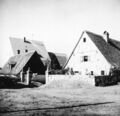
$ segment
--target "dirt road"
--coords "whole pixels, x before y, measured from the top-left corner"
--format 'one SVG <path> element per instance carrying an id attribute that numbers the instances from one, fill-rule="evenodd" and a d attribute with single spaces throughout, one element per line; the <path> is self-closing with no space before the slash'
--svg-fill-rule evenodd
<path id="1" fill-rule="evenodd" d="M 30 116 L 71 116 L 75 115 L 82 116 L 120 116 L 120 85 L 115 85 L 117 86 L 103 87 L 87 87 L 89 88 L 68 89 L 44 88 L 38 87 L 40 88 L 30 88 L 12 89 L 0 89 L 0 116 L 25 116 L 23 115 Z"/>

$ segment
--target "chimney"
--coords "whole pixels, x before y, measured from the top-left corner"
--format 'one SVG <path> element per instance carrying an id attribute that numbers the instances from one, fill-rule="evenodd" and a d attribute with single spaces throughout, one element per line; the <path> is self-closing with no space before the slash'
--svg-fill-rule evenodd
<path id="1" fill-rule="evenodd" d="M 106 31 L 103 32 L 103 37 L 106 42 L 110 41 L 109 40 L 109 33 Z"/>
<path id="2" fill-rule="evenodd" d="M 24 37 L 24 42 L 26 42 L 26 37 Z"/>

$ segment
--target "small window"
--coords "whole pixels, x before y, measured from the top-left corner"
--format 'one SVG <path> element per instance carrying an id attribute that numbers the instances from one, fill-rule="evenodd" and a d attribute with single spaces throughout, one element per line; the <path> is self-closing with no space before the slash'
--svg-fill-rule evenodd
<path id="1" fill-rule="evenodd" d="M 25 51 L 26 52 L 28 52 L 27 48 Z"/>
<path id="2" fill-rule="evenodd" d="M 105 75 L 105 71 L 103 69 L 101 72 L 101 75 Z"/>
<path id="3" fill-rule="evenodd" d="M 11 68 L 12 70 L 15 66 L 15 64 L 11 64 Z"/>
<path id="4" fill-rule="evenodd" d="M 17 53 L 20 54 L 20 50 L 17 50 Z"/>
<path id="5" fill-rule="evenodd" d="M 91 73 L 92 76 L 94 74 L 92 70 Z"/>
<path id="6" fill-rule="evenodd" d="M 88 56 L 84 56 L 83 59 L 84 62 L 87 62 L 88 60 Z"/>
<path id="7" fill-rule="evenodd" d="M 90 57 L 88 56 L 80 56 L 80 62 L 85 62 L 90 61 Z"/>
<path id="8" fill-rule="evenodd" d="M 83 38 L 83 42 L 86 42 L 86 38 Z"/>
<path id="9" fill-rule="evenodd" d="M 14 64 L 9 64 L 9 67 L 11 71 L 14 67 L 15 67 L 16 63 Z"/>

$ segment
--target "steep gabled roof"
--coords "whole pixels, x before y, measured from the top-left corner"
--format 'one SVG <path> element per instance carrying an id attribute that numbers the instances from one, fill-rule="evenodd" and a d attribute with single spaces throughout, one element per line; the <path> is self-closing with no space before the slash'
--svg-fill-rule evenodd
<path id="1" fill-rule="evenodd" d="M 84 33 L 86 33 L 90 38 L 93 42 L 103 55 L 110 64 L 117 67 L 120 67 L 120 42 L 116 40 L 109 38 L 109 40 L 107 43 L 105 40 L 103 37 L 103 36 L 93 33 L 89 31 L 86 31 L 82 32 L 82 34 L 77 43 L 70 56 L 67 62 L 64 67 L 67 65 L 72 56 L 80 41 Z"/>
<path id="2" fill-rule="evenodd" d="M 11 57 L 2 69 L 2 73 L 8 74 L 12 74 L 16 75 L 20 72 L 30 59 L 36 52 L 34 51 L 32 51 L 27 53 L 19 55 L 18 55 Z M 10 64 L 11 66 L 11 64 L 15 66 L 11 69 Z"/>
<path id="3" fill-rule="evenodd" d="M 120 41 L 115 40 L 113 39 L 109 39 L 109 43 L 116 48 L 120 50 Z"/>
<path id="4" fill-rule="evenodd" d="M 50 68 L 55 70 L 60 69 L 61 69 L 60 64 L 57 58 L 56 54 L 52 53 L 53 52 L 48 52 L 49 55 L 51 59 L 51 64 Z"/>
<path id="5" fill-rule="evenodd" d="M 60 66 L 62 66 L 63 67 L 67 61 L 67 55 L 63 53 L 55 53 L 56 56 L 60 64 Z"/>
<path id="6" fill-rule="evenodd" d="M 27 48 L 31 48 L 33 51 L 33 47 L 35 52 L 36 50 L 38 54 L 42 56 L 43 60 L 49 60 L 50 62 L 50 58 L 46 49 L 43 43 L 44 42 L 33 40 L 26 40 L 18 38 L 10 37 L 10 40 L 14 54 L 17 55 L 15 54 L 19 46 L 20 47 L 25 48 L 27 44 L 28 45 L 30 46 Z"/>
<path id="7" fill-rule="evenodd" d="M 103 36 L 97 34 L 91 33 L 93 32 L 86 31 L 87 34 L 95 44 L 97 47 L 101 52 L 107 60 L 108 62 L 114 66 L 120 67 L 120 49 L 119 51 L 120 45 L 119 47 L 120 43 L 120 42 L 116 41 L 112 39 L 108 39 L 110 40 L 107 42 L 104 40 Z"/>
<path id="8" fill-rule="evenodd" d="M 32 40 L 30 40 L 31 44 L 36 48 L 37 53 L 41 55 L 43 58 L 43 59 L 48 60 L 50 60 L 49 54 L 48 53 L 43 43 L 43 42 Z"/>

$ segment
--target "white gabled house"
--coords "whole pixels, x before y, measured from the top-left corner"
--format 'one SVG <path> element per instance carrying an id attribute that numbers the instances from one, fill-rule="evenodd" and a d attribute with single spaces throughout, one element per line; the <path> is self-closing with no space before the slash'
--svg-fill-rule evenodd
<path id="1" fill-rule="evenodd" d="M 102 75 L 108 75 L 110 71 L 111 68 L 116 67 L 120 67 L 120 42 L 109 38 L 109 36 L 108 32 L 105 31 L 102 36 L 88 31 L 84 31 L 81 36 L 78 42 L 72 52 L 65 66 L 65 67 L 69 67 L 73 68 L 74 71 L 77 72 L 82 75 Z"/>

